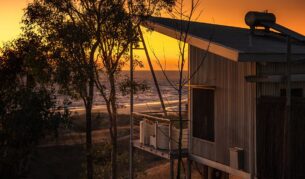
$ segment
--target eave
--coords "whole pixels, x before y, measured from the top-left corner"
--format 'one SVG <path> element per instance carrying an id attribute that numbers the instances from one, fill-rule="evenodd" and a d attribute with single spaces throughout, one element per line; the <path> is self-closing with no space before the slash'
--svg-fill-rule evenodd
<path id="1" fill-rule="evenodd" d="M 233 61 L 238 61 L 239 57 L 239 53 L 237 50 L 223 46 L 223 45 L 213 42 L 210 40 L 199 38 L 190 34 L 189 34 L 187 39 L 186 42 L 191 45 L 206 51 L 208 51 L 211 53 L 213 53 L 226 58 Z M 146 27 L 160 33 L 178 40 L 180 39 L 180 33 L 172 28 L 166 27 L 162 25 L 151 22 L 144 23 L 144 27 Z"/>
<path id="2" fill-rule="evenodd" d="M 252 52 L 250 53 L 237 50 L 221 44 L 214 42 L 209 39 L 205 39 L 197 37 L 191 34 L 189 34 L 186 42 L 191 45 L 201 49 L 225 58 L 232 61 L 237 62 L 286 62 L 286 53 L 272 53 Z M 180 40 L 180 32 L 170 27 L 165 26 L 160 24 L 148 21 L 142 25 L 147 28 L 148 28 L 160 33 L 178 40 Z M 304 53 L 292 54 L 291 59 L 293 61 L 305 62 L 305 51 Z"/>

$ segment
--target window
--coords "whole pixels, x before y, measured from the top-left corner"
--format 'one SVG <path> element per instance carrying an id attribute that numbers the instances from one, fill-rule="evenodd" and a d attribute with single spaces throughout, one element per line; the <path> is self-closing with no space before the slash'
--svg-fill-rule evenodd
<path id="1" fill-rule="evenodd" d="M 208 89 L 202 89 L 194 88 L 193 91 L 193 106 L 192 104 L 193 112 L 193 135 L 194 137 L 214 142 L 214 90 Z"/>

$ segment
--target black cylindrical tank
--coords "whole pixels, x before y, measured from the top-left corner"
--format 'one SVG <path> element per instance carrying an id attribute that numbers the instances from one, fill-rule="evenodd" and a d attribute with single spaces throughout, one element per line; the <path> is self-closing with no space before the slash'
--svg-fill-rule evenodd
<path id="1" fill-rule="evenodd" d="M 274 14 L 273 13 L 259 12 L 251 11 L 246 14 L 245 19 L 246 24 L 251 27 L 260 26 L 264 26 L 260 23 L 263 22 L 276 23 L 276 18 Z"/>

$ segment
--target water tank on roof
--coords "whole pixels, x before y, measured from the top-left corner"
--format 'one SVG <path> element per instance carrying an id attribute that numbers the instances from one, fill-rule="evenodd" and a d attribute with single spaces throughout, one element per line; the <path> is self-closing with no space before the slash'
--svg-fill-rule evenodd
<path id="1" fill-rule="evenodd" d="M 245 19 L 246 24 L 251 27 L 260 26 L 265 26 L 261 23 L 263 22 L 266 22 L 275 24 L 276 22 L 276 17 L 273 13 L 261 12 L 260 12 L 251 11 L 246 14 Z"/>
<path id="2" fill-rule="evenodd" d="M 252 33 L 256 26 L 266 27 L 264 28 L 266 29 L 264 30 L 269 31 L 269 29 L 272 29 L 279 32 L 281 34 L 294 39 L 301 42 L 305 42 L 305 36 L 296 32 L 276 23 L 276 18 L 274 14 L 265 12 L 257 12 L 251 11 L 246 14 L 245 19 L 246 24 L 251 27 Z"/>

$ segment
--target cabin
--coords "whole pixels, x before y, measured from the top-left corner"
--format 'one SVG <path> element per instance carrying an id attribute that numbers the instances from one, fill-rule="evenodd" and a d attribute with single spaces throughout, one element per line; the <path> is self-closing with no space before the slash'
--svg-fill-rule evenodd
<path id="1" fill-rule="evenodd" d="M 305 82 L 305 40 L 304 36 L 280 25 L 276 24 L 275 15 L 268 13 L 249 12 L 245 19 L 250 28 L 243 28 L 195 22 L 191 22 L 187 42 L 189 46 L 189 62 L 188 66 L 190 80 L 189 85 L 188 118 L 188 143 L 186 147 L 187 153 L 185 157 L 189 160 L 188 164 L 194 163 L 201 164 L 205 179 L 282 179 L 298 179 L 305 178 Z M 151 28 L 155 31 L 176 39 L 181 30 L 187 27 L 188 22 L 173 19 L 154 17 L 144 26 Z M 191 178 L 190 171 L 187 178 Z"/>

